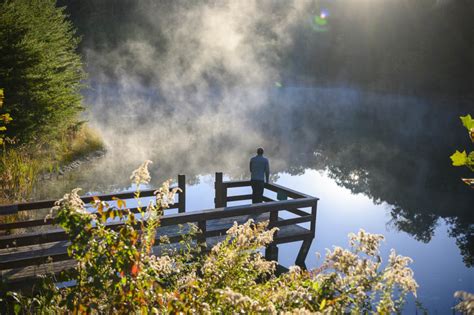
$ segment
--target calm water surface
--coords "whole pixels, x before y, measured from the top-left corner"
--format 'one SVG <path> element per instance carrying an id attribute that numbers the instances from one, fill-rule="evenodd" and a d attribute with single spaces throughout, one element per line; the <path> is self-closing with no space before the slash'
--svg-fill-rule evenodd
<path id="1" fill-rule="evenodd" d="M 414 259 L 413 267 L 419 285 L 418 298 L 432 314 L 449 314 L 454 303 L 453 293 L 458 290 L 474 291 L 474 192 L 460 182 L 460 176 L 470 176 L 464 169 L 451 167 L 449 157 L 456 149 L 469 149 L 470 144 L 458 117 L 474 110 L 473 102 L 469 100 L 433 99 L 374 94 L 339 88 L 321 88 L 291 87 L 268 90 L 266 105 L 236 115 L 235 119 L 246 122 L 247 130 L 234 130 L 233 118 L 229 117 L 228 127 L 220 125 L 214 129 L 200 129 L 194 118 L 197 113 L 190 113 L 183 129 L 176 132 L 171 143 L 151 142 L 136 137 L 136 142 L 140 150 L 150 149 L 148 158 L 155 162 L 152 166 L 153 186 L 157 186 L 165 178 L 175 178 L 178 173 L 187 174 L 188 186 L 187 199 L 188 211 L 213 207 L 213 174 L 217 171 L 225 172 L 227 179 L 248 179 L 248 160 L 257 146 L 263 146 L 271 163 L 272 181 L 319 198 L 316 236 L 306 262 L 309 268 L 320 264 L 315 254 L 335 245 L 347 247 L 347 234 L 362 228 L 369 232 L 385 234 L 386 238 L 381 254 L 387 258 L 391 248 Z M 128 134 L 156 113 L 148 112 L 145 116 L 124 120 L 119 129 L 113 129 L 114 137 L 106 156 L 92 165 L 84 165 L 79 169 L 55 180 L 41 182 L 36 191 L 36 199 L 56 198 L 74 187 L 82 187 L 85 192 L 108 192 L 129 189 L 129 174 L 139 163 L 133 151 L 123 151 Z M 294 264 L 299 244 L 280 246 L 280 263 L 287 266 Z M 94 122 L 106 132 L 112 129 L 107 123 L 98 119 Z M 416 313 L 412 299 L 406 309 L 406 313 Z"/>

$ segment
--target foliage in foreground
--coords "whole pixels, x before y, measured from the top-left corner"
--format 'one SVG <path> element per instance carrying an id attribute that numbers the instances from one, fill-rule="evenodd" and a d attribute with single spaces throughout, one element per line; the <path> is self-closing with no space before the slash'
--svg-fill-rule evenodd
<path id="1" fill-rule="evenodd" d="M 463 152 L 457 151 L 450 157 L 452 161 L 453 166 L 467 166 L 470 170 L 474 172 L 474 150 L 467 154 L 465 149 Z M 472 119 L 471 115 L 461 116 L 460 118 L 463 125 L 468 131 L 468 134 L 472 142 L 474 143 L 474 119 Z M 461 178 L 465 183 L 473 188 L 474 188 L 474 178 Z"/>
<path id="2" fill-rule="evenodd" d="M 410 259 L 392 252 L 384 268 L 378 249 L 383 236 L 363 232 L 349 235 L 350 250 L 337 247 L 328 252 L 322 265 L 318 270 L 306 271 L 291 266 L 290 272 L 278 276 L 274 275 L 276 262 L 266 261 L 258 250 L 271 243 L 276 228 L 267 230 L 267 222 L 255 222 L 251 220 L 240 226 L 235 223 L 227 232 L 225 240 L 217 244 L 207 253 L 202 251 L 204 244 L 196 244 L 192 236 L 200 232 L 193 226 L 183 228 L 182 238 L 178 245 L 170 244 L 168 236 L 157 236 L 161 213 L 173 202 L 175 190 L 170 190 L 168 181 L 156 193 L 156 202 L 139 209 L 139 215 L 134 215 L 126 206 L 125 201 L 116 200 L 117 207 L 96 199 L 93 203 L 97 213 L 88 212 L 78 194 L 78 189 L 64 196 L 52 210 L 58 223 L 67 233 L 71 241 L 68 254 L 78 262 L 70 276 L 74 285 L 60 290 L 54 286 L 52 277 L 48 277 L 45 285 L 34 298 L 27 298 L 13 292 L 6 293 L 2 298 L 2 305 L 6 311 L 29 312 L 128 313 L 196 312 L 200 313 L 225 312 L 254 312 L 275 313 L 284 311 L 329 313 L 340 312 L 371 312 L 389 313 L 400 310 L 408 293 L 416 294 L 417 285 L 408 266 Z M 135 184 L 147 183 L 150 178 L 146 162 L 131 175 Z M 109 218 L 122 220 L 126 223 L 118 229 L 108 229 L 105 224 Z M 161 245 L 160 257 L 153 254 L 156 245 Z M 137 200 L 141 194 L 136 191 Z"/>
<path id="3" fill-rule="evenodd" d="M 456 310 L 464 314 L 474 314 L 474 294 L 463 291 L 457 291 L 454 295 L 455 297 L 460 299 L 460 301 L 455 307 Z"/>
<path id="4" fill-rule="evenodd" d="M 468 314 L 474 314 L 474 294 L 467 292 L 461 291 L 457 291 L 454 296 L 460 299 L 460 302 L 456 305 L 455 309 L 463 313 Z M 460 152 L 458 150 L 449 158 L 451 158 L 453 166 L 465 166 L 474 172 L 474 151 L 472 151 L 467 155 L 466 151 Z M 468 115 L 460 117 L 462 123 L 464 127 L 468 130 L 468 134 L 470 139 L 474 144 L 474 120 L 468 113 Z M 474 188 L 474 178 L 462 178 L 463 181 L 472 188 Z"/>

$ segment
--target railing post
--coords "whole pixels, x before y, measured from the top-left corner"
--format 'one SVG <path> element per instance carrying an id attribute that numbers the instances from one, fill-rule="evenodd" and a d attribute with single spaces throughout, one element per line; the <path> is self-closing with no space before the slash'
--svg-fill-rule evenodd
<path id="1" fill-rule="evenodd" d="M 312 214 L 311 221 L 310 229 L 311 231 L 314 239 L 315 235 L 316 227 L 317 207 L 318 199 L 316 199 L 311 209 L 311 216 Z"/>
<path id="2" fill-rule="evenodd" d="M 223 198 L 223 173 L 221 172 L 216 172 L 215 175 L 215 200 L 214 198 L 215 204 L 215 208 L 219 208 L 224 206 L 222 196 Z"/>
<path id="3" fill-rule="evenodd" d="M 178 176 L 178 186 L 181 190 L 179 193 L 179 198 L 178 203 L 179 201 L 178 208 L 178 212 L 180 213 L 184 213 L 186 208 L 186 182 L 185 175 L 181 174 L 179 175 Z"/>
<path id="4" fill-rule="evenodd" d="M 268 260 L 274 261 L 278 261 L 278 248 L 274 241 L 270 244 L 269 244 L 265 250 L 265 258 Z M 270 211 L 269 229 L 275 227 L 278 220 L 278 211 L 272 211 L 271 213 Z M 276 238 L 278 232 L 275 232 L 273 237 Z"/>
<path id="5" fill-rule="evenodd" d="M 222 207 L 227 207 L 227 187 L 222 184 L 221 195 Z"/>
<path id="6" fill-rule="evenodd" d="M 312 236 L 311 237 L 304 240 L 301 246 L 296 259 L 295 264 L 299 266 L 304 269 L 307 269 L 305 262 L 306 258 L 311 246 L 313 240 L 315 236 L 316 223 L 317 211 L 317 207 L 318 199 L 315 199 L 313 204 L 311 208 L 311 212 L 310 231 L 312 232 Z"/>

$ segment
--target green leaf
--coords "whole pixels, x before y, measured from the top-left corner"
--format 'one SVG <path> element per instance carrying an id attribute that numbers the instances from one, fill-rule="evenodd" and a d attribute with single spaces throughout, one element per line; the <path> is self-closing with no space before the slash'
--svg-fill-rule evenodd
<path id="1" fill-rule="evenodd" d="M 456 152 L 452 155 L 450 157 L 452 161 L 452 165 L 455 166 L 462 166 L 466 165 L 467 161 L 467 155 L 466 151 L 460 152 L 457 149 Z"/>
<path id="2" fill-rule="evenodd" d="M 320 287 L 318 282 L 313 282 L 312 286 L 313 290 L 318 291 L 319 291 Z"/>
<path id="3" fill-rule="evenodd" d="M 471 151 L 467 157 L 466 163 L 465 165 L 473 171 L 474 171 L 474 151 L 472 151 L 472 153 Z"/>
<path id="4" fill-rule="evenodd" d="M 319 310 L 323 310 L 325 308 L 327 300 L 325 299 L 323 299 L 320 305 Z"/>
<path id="5" fill-rule="evenodd" d="M 474 129 L 474 118 L 473 120 L 470 114 L 469 114 L 465 116 L 461 116 L 460 118 L 462 122 L 462 124 L 470 131 L 473 127 Z"/>

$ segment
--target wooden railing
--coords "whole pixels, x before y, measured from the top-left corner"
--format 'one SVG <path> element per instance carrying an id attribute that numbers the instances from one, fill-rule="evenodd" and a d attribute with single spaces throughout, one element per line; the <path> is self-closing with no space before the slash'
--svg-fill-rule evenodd
<path id="1" fill-rule="evenodd" d="M 270 207 L 269 228 L 293 225 L 310 222 L 310 227 L 307 234 L 297 234 L 285 240 L 285 242 L 290 242 L 302 240 L 303 241 L 295 263 L 303 267 L 306 267 L 304 263 L 313 239 L 314 239 L 316 230 L 317 204 L 319 199 L 273 183 L 265 183 L 263 200 L 266 202 L 262 204 L 253 204 L 252 207 L 261 208 Z M 227 196 L 231 188 L 251 187 L 251 181 L 224 181 L 222 173 L 218 172 L 215 176 L 215 207 L 226 207 L 229 202 L 252 200 L 252 194 L 236 195 Z M 276 233 L 275 242 L 266 248 L 266 259 L 278 260 L 278 249 L 275 244 L 283 243 Z M 275 200 L 265 195 L 266 190 L 274 192 L 291 200 Z M 279 213 L 285 211 L 289 212 L 297 216 L 296 218 L 286 219 L 279 218 Z M 310 211 L 308 212 L 301 209 L 309 207 Z"/>
<path id="2" fill-rule="evenodd" d="M 0 205 L 0 217 L 8 215 L 16 215 L 22 212 L 29 214 L 30 216 L 34 216 L 34 212 L 41 210 L 52 208 L 57 200 L 45 200 L 35 202 L 21 203 L 6 205 Z M 5 223 L 0 223 L 0 235 L 6 231 L 10 231 L 14 229 L 38 227 L 53 224 L 53 218 L 48 219 L 41 218 L 35 219 Z M 116 198 L 124 200 L 136 198 L 134 190 L 129 192 L 125 192 L 110 194 L 106 194 L 90 196 L 82 196 L 81 199 L 86 204 L 93 202 L 94 198 L 98 198 L 102 201 L 112 201 Z M 169 209 L 178 209 L 179 214 L 185 212 L 186 202 L 186 186 L 185 175 L 178 175 L 178 185 L 174 187 L 178 187 L 181 189 L 177 193 L 178 197 L 178 201 L 172 205 L 171 205 Z M 149 197 L 154 196 L 155 189 L 140 190 L 140 198 Z M 137 213 L 138 209 L 132 207 L 131 211 Z M 0 249 L 2 244 L 0 240 Z"/>
<path id="3" fill-rule="evenodd" d="M 169 233 L 170 243 L 178 242 L 182 237 L 176 226 L 194 222 L 201 231 L 195 237 L 198 243 L 202 243 L 221 239 L 234 220 L 242 223 L 251 217 L 261 220 L 269 220 L 269 227 L 277 227 L 281 230 L 274 236 L 274 242 L 266 248 L 265 255 L 267 259 L 278 260 L 278 251 L 277 244 L 299 241 L 303 242 L 296 258 L 295 263 L 303 267 L 310 246 L 315 234 L 318 198 L 312 197 L 276 184 L 265 184 L 265 191 L 271 191 L 287 198 L 287 200 L 276 200 L 264 195 L 264 203 L 228 206 L 228 203 L 253 199 L 251 194 L 227 195 L 232 188 L 243 187 L 250 187 L 250 181 L 223 181 L 223 173 L 216 173 L 215 192 L 215 208 L 197 211 L 186 212 L 186 188 L 184 175 L 178 175 L 178 186 L 181 190 L 178 194 L 178 200 L 170 209 L 178 209 L 178 213 L 163 215 L 160 221 L 160 227 L 157 234 L 157 239 L 165 233 Z M 54 220 L 34 219 L 26 220 L 0 224 L 0 232 L 4 233 L 17 229 L 51 226 L 38 231 L 15 233 L 0 236 L 0 272 L 7 271 L 9 276 L 17 274 L 18 278 L 25 279 L 33 275 L 24 273 L 21 268 L 40 265 L 49 262 L 59 262 L 69 260 L 66 249 L 68 237 L 62 229 L 52 225 Z M 49 200 L 36 202 L 0 206 L 0 217 L 26 211 L 30 212 L 52 207 L 56 201 Z M 101 200 L 108 201 L 118 198 L 122 199 L 130 199 L 135 197 L 134 192 L 121 193 L 95 196 Z M 106 225 L 112 229 L 117 229 L 125 223 L 121 222 L 111 222 Z M 154 190 L 145 190 L 140 192 L 140 197 L 152 197 Z M 81 198 L 85 203 L 93 201 L 94 196 L 85 196 Z M 291 213 L 294 217 L 286 219 L 279 216 L 285 212 Z M 302 223 L 309 223 L 309 228 L 298 226 Z M 130 210 L 137 212 L 136 208 Z"/>

